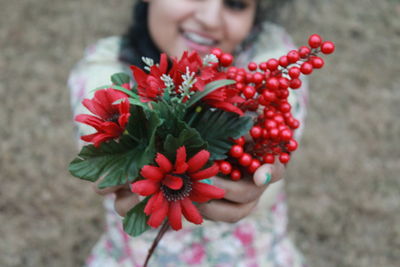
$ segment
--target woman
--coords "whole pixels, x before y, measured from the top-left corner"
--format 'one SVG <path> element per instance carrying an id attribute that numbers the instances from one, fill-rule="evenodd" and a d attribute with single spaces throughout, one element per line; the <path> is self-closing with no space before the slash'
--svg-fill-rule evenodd
<path id="1" fill-rule="evenodd" d="M 72 100 L 75 114 L 86 112 L 80 105 L 82 99 L 89 97 L 89 91 L 101 85 L 107 84 L 111 74 L 122 71 L 129 73 L 129 65 L 143 66 L 141 58 L 145 56 L 157 60 L 161 51 L 172 57 L 178 57 L 186 50 L 195 50 L 204 55 L 216 46 L 226 52 L 234 53 L 237 58 L 236 66 L 253 61 L 259 62 L 282 55 L 293 48 L 289 38 L 281 28 L 275 25 L 263 22 L 264 11 L 273 11 L 284 1 L 252 0 L 147 0 L 136 4 L 135 8 L 134 23 L 124 37 L 111 37 L 100 41 L 88 50 L 85 57 L 72 72 L 69 82 L 72 92 Z M 236 182 L 217 177 L 213 178 L 214 184 L 226 191 L 225 198 L 199 205 L 199 209 L 204 217 L 208 219 L 201 227 L 186 224 L 180 232 L 169 231 L 165 234 L 150 262 L 151 266 L 304 266 L 300 256 L 286 235 L 286 209 L 283 191 L 283 166 L 278 163 L 274 165 L 266 164 L 259 168 L 253 177 L 247 177 Z M 147 232 L 140 237 L 131 239 L 122 231 L 120 218 L 116 215 L 115 211 L 122 216 L 138 202 L 138 197 L 131 193 L 128 186 L 121 186 L 100 190 L 95 186 L 96 193 L 107 195 L 105 203 L 107 211 L 107 227 L 106 232 L 96 246 L 87 262 L 87 266 L 141 266 L 156 234 L 157 230 Z M 292 94 L 290 99 L 295 109 L 294 114 L 299 120 L 303 120 L 306 96 L 304 88 Z M 79 124 L 81 135 L 90 130 Z"/>

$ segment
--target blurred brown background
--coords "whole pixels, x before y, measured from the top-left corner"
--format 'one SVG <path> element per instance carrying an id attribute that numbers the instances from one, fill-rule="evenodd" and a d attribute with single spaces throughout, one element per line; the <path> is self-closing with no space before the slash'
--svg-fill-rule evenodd
<path id="1" fill-rule="evenodd" d="M 400 121 L 400 0 L 297 0 L 283 11 L 280 20 L 299 44 L 305 43 L 308 35 L 315 32 L 336 42 L 337 48 L 335 55 L 326 58 L 326 67 L 311 77 L 311 100 L 306 129 L 300 150 L 289 167 L 287 178 L 290 214 L 290 233 L 306 256 L 311 266 L 333 267 L 338 266 L 399 266 L 400 258 Z M 67 171 L 67 165 L 77 152 L 75 144 L 66 80 L 70 69 L 82 55 L 84 48 L 99 38 L 123 33 L 129 20 L 131 0 L 90 0 L 80 1 L 26 0 L 10 1 L 0 0 L 0 169 L 1 173 L 0 196 L 0 266 L 80 266 L 102 231 L 103 221 L 101 198 L 92 193 L 90 186 L 70 176 Z"/>

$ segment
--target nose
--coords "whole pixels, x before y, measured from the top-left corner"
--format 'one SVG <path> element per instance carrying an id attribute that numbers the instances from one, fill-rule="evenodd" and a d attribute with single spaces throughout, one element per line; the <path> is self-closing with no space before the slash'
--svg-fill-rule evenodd
<path id="1" fill-rule="evenodd" d="M 208 30 L 214 30 L 222 26 L 223 20 L 222 11 L 223 13 L 223 0 L 205 0 L 207 1 L 202 1 L 196 13 L 196 19 Z"/>

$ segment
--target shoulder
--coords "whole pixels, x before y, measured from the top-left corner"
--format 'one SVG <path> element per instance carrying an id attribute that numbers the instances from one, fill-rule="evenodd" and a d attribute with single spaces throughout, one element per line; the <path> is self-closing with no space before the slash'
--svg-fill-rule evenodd
<path id="1" fill-rule="evenodd" d="M 257 38 L 252 48 L 253 50 L 254 61 L 258 62 L 264 61 L 270 58 L 278 58 L 291 50 L 295 48 L 293 41 L 291 37 L 283 27 L 273 23 L 265 22 L 262 26 Z"/>
<path id="2" fill-rule="evenodd" d="M 122 38 L 119 36 L 109 36 L 111 37 L 104 38 L 99 40 L 85 49 L 83 60 L 90 62 L 116 61 L 120 61 L 118 59 L 119 51 L 121 43 Z"/>
<path id="3" fill-rule="evenodd" d="M 110 78 L 112 74 L 120 72 L 127 72 L 128 66 L 119 60 L 119 52 L 122 38 L 117 36 L 113 36 L 107 38 L 101 39 L 86 48 L 83 57 L 72 69 L 69 75 L 68 82 L 68 87 L 70 88 L 71 98 L 71 103 L 74 110 L 78 110 L 81 105 L 81 101 L 85 98 L 90 98 L 93 93 L 93 89 L 105 85 L 110 84 Z"/>
<path id="4" fill-rule="evenodd" d="M 119 52 L 122 38 L 117 36 L 112 36 L 107 38 L 101 39 L 86 48 L 83 57 L 72 69 L 69 76 L 69 86 L 73 89 L 76 84 L 82 84 L 83 80 L 85 83 L 85 90 L 90 90 L 96 87 L 107 84 L 111 75 L 118 72 L 124 71 L 127 66 L 119 60 Z"/>

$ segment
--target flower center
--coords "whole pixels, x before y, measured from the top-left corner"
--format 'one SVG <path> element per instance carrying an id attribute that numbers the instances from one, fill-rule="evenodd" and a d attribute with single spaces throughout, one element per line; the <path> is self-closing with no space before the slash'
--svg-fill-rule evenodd
<path id="1" fill-rule="evenodd" d="M 161 189 L 165 197 L 169 202 L 174 201 L 181 200 L 189 196 L 190 193 L 192 189 L 192 183 L 191 179 L 187 175 L 181 174 L 173 174 L 173 175 L 181 178 L 183 182 L 183 184 L 181 188 L 177 190 L 174 190 L 165 185 L 161 184 Z"/>
<path id="2" fill-rule="evenodd" d="M 113 122 L 118 124 L 118 120 L 120 115 L 119 113 L 116 113 L 114 114 L 105 121 L 108 121 Z"/>

